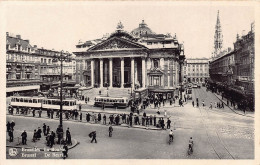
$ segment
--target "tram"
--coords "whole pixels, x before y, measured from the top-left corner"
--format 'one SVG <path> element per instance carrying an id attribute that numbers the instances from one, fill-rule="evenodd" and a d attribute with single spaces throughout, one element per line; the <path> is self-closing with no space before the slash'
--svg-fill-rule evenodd
<path id="1" fill-rule="evenodd" d="M 188 100 L 192 100 L 192 88 L 191 87 L 186 89 L 187 98 Z"/>
<path id="2" fill-rule="evenodd" d="M 38 110 L 38 109 L 47 110 L 49 109 L 58 110 L 60 109 L 60 100 L 58 99 L 50 99 L 43 97 L 35 97 L 17 96 L 12 96 L 10 105 L 15 108 L 20 108 L 25 107 L 32 108 Z M 71 99 L 69 100 L 65 99 L 67 100 L 63 100 L 63 110 L 73 110 L 77 109 L 77 107 L 76 100 Z"/>
<path id="3" fill-rule="evenodd" d="M 94 99 L 95 101 L 94 106 L 102 106 L 104 105 L 106 107 L 111 107 L 126 108 L 128 106 L 129 100 L 127 97 L 112 97 L 102 96 L 98 96 Z"/>

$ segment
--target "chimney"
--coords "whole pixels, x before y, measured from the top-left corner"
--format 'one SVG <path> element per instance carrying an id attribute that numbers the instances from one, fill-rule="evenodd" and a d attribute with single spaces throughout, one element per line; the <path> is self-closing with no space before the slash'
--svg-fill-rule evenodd
<path id="1" fill-rule="evenodd" d="M 35 48 L 37 48 L 37 45 L 32 46 Z"/>
<path id="2" fill-rule="evenodd" d="M 6 32 L 6 36 L 9 36 L 9 32 Z"/>
<path id="3" fill-rule="evenodd" d="M 16 38 L 21 39 L 21 35 L 16 35 Z"/>

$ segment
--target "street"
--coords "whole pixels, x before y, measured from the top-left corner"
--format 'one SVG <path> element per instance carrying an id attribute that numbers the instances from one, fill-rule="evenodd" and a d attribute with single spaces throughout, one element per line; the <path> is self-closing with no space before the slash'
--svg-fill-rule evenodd
<path id="1" fill-rule="evenodd" d="M 200 104 L 200 108 L 192 107 L 191 100 L 182 107 L 176 107 L 166 106 L 159 109 L 162 111 L 166 109 L 172 123 L 171 127 L 174 133 L 174 139 L 171 145 L 168 144 L 168 138 L 169 130 L 151 130 L 114 126 L 113 136 L 110 138 L 108 135 L 108 126 L 97 124 L 84 123 L 69 121 L 64 121 L 64 130 L 69 126 L 72 137 L 81 143 L 74 148 L 69 150 L 69 159 L 254 159 L 254 118 L 236 114 L 227 107 L 223 109 L 217 109 L 213 107 L 211 111 L 208 104 L 220 101 L 214 94 L 202 88 L 193 88 L 193 101 L 198 97 Z M 7 121 L 13 120 L 16 122 L 15 129 L 21 131 L 25 129 L 31 131 L 45 123 L 52 129 L 56 130 L 59 121 L 51 119 L 26 117 L 20 116 L 13 116 L 7 115 Z M 194 142 L 194 151 L 192 155 L 187 155 L 188 143 L 190 137 L 192 137 Z M 97 143 L 90 143 L 89 133 L 94 130 L 97 131 Z M 153 114 L 158 110 L 152 107 L 145 110 L 148 115 Z M 204 99 L 206 105 L 203 109 L 201 103 Z M 31 140 L 32 136 L 27 138 Z M 6 158 L 14 158 L 8 156 Z"/>

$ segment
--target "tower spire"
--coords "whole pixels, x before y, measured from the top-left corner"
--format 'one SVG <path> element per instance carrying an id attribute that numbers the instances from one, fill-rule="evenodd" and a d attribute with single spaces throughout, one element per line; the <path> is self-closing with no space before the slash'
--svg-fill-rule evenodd
<path id="1" fill-rule="evenodd" d="M 219 15 L 219 11 L 218 9 L 217 18 L 215 29 L 214 44 L 214 54 L 215 58 L 221 51 L 223 46 L 223 38 L 221 26 L 220 21 Z"/>

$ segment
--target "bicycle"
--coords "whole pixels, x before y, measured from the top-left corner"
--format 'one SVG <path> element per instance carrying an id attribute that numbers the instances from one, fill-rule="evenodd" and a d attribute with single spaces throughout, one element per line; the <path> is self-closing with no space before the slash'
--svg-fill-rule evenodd
<path id="1" fill-rule="evenodd" d="M 191 155 L 193 152 L 193 144 L 189 144 L 188 149 L 188 155 Z M 191 146 L 190 147 L 190 145 L 191 145 Z"/>
<path id="2" fill-rule="evenodd" d="M 173 134 L 171 139 L 171 136 L 169 136 L 169 143 L 168 141 L 169 145 L 173 142 Z"/>

